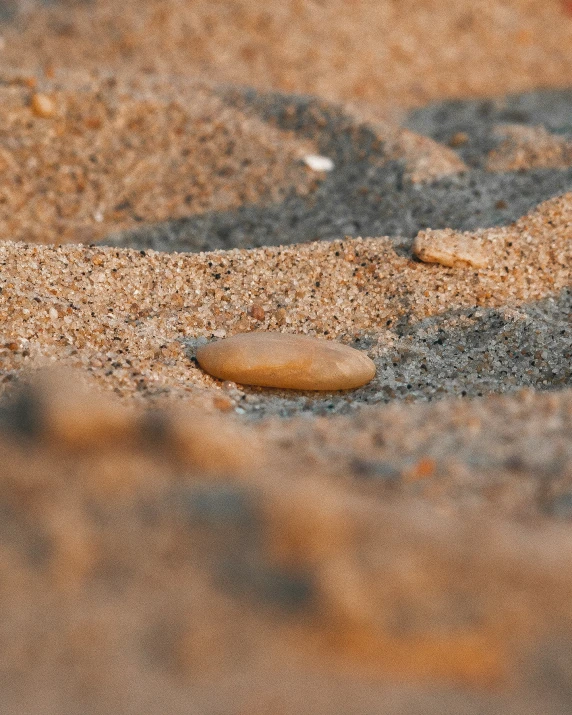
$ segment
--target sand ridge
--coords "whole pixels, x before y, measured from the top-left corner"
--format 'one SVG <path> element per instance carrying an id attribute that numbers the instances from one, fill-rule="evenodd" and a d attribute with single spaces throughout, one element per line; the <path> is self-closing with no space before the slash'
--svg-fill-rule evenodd
<path id="1" fill-rule="evenodd" d="M 445 314 L 466 310 L 471 316 L 458 315 L 449 328 L 479 320 L 473 309 L 514 307 L 552 297 L 570 285 L 571 216 L 568 196 L 546 202 L 539 209 L 510 228 L 485 230 L 480 237 L 490 258 L 490 268 L 480 270 L 449 268 L 415 262 L 409 250 L 397 252 L 390 239 L 356 239 L 306 245 L 204 254 L 170 254 L 77 246 L 56 247 L 5 243 L 0 249 L 2 322 L 11 344 L 2 351 L 5 380 L 24 366 L 55 360 L 86 368 L 110 387 L 128 395 L 167 393 L 191 399 L 196 387 L 220 390 L 220 385 L 193 364 L 185 341 L 203 336 L 210 340 L 258 328 L 323 336 L 361 345 L 383 367 L 404 326 Z M 260 305 L 265 313 L 262 321 L 251 316 L 252 305 Z M 383 379 L 369 386 L 368 391 L 384 390 Z M 565 370 L 566 356 L 550 355 L 562 360 Z M 457 352 L 463 351 L 462 337 Z"/>

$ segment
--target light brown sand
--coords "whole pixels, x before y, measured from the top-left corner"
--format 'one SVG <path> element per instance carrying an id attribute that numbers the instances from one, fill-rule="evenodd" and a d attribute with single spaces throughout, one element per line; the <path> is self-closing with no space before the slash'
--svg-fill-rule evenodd
<path id="1" fill-rule="evenodd" d="M 4 238 L 40 243 L 89 242 L 101 239 L 113 230 L 129 229 L 143 222 L 153 222 L 211 210 L 226 210 L 243 204 L 278 201 L 289 191 L 308 194 L 316 175 L 301 162 L 305 155 L 317 152 L 312 142 L 296 140 L 264 123 L 225 107 L 208 86 L 196 83 L 167 94 L 159 86 L 134 82 L 124 87 L 112 77 L 98 82 L 73 74 L 67 76 L 64 88 L 56 83 L 42 87 L 55 106 L 54 117 L 36 117 L 30 104 L 38 89 L 27 87 L 19 75 L 8 75 L 8 86 L 0 87 L 0 98 L 4 118 L 1 134 L 0 167 L 4 180 L 0 195 L 0 235 Z"/>
<path id="2" fill-rule="evenodd" d="M 487 163 L 487 170 L 492 171 L 512 171 L 525 170 L 533 168 L 560 168 L 568 166 L 572 163 L 572 143 L 565 138 L 553 136 L 542 127 L 525 128 L 520 126 L 507 125 L 499 128 L 498 135 L 503 138 L 502 144 L 490 153 Z"/>
<path id="3" fill-rule="evenodd" d="M 313 94 L 336 100 L 353 99 L 375 103 L 379 112 L 390 111 L 397 105 L 420 104 L 450 96 L 496 95 L 548 85 L 568 86 L 572 70 L 572 18 L 567 0 L 509 0 L 505 2 L 478 0 L 469 5 L 452 0 L 316 0 L 261 3 L 251 0 L 194 3 L 183 0 L 127 0 L 118 14 L 115 0 L 98 0 L 87 3 L 64 3 L 22 16 L 20 26 L 4 31 L 3 62 L 37 70 L 78 66 L 206 76 L 215 80 Z"/>
<path id="4" fill-rule="evenodd" d="M 447 97 L 494 95 L 540 86 L 569 86 L 572 67 L 572 20 L 567 3 L 526 0 L 389 2 L 337 0 L 277 3 L 150 1 L 117 3 L 101 0 L 76 6 L 27 4 L 31 13 L 2 28 L 0 239 L 0 379 L 4 400 L 0 408 L 0 698 L 9 713 L 33 715 L 196 713 L 437 714 L 570 713 L 572 441 L 570 374 L 543 386 L 555 390 L 417 404 L 412 392 L 401 404 L 356 409 L 366 392 L 341 395 L 349 415 L 318 418 L 311 396 L 225 386 L 200 371 L 191 358 L 197 341 L 260 328 L 322 336 L 362 346 L 382 366 L 409 357 L 411 328 L 445 315 L 445 333 L 452 336 L 492 309 L 518 323 L 530 305 L 555 303 L 572 283 L 572 195 L 552 199 L 510 227 L 478 232 L 491 264 L 480 271 L 422 264 L 411 259 L 411 244 L 381 237 L 192 255 L 133 251 L 84 245 L 110 230 L 186 214 L 281 198 L 291 190 L 312 193 L 317 179 L 299 160 L 315 147 L 221 103 L 211 81 L 249 84 L 362 103 L 362 117 L 389 122 L 377 128 L 417 181 L 464 169 L 450 149 L 397 129 L 391 122 L 405 107 Z M 568 147 L 538 131 L 511 136 L 490 162 L 496 171 L 568 164 Z M 67 373 L 49 385 L 33 385 L 37 369 L 55 365 L 91 378 L 87 395 Z M 290 399 L 295 419 L 244 420 L 245 404 L 265 414 Z M 54 118 L 35 118 L 29 104 L 36 91 L 47 92 L 57 107 Z M 474 370 L 491 371 L 493 388 L 513 387 L 486 352 Z M 399 387 L 374 382 L 369 396 L 396 397 Z M 558 323 L 560 345 L 566 345 L 567 328 Z M 426 351 L 439 354 L 436 340 Z"/>

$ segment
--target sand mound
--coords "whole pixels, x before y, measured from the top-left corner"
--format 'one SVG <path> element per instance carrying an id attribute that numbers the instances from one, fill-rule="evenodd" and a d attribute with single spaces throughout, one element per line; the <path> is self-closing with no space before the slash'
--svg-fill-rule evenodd
<path id="1" fill-rule="evenodd" d="M 0 200 L 0 234 L 5 238 L 43 243 L 90 242 L 106 236 L 110 231 L 130 228 L 142 222 L 153 222 L 213 210 L 226 210 L 247 203 L 275 202 L 289 193 L 307 194 L 316 177 L 301 159 L 316 150 L 310 141 L 300 141 L 255 119 L 225 107 L 212 89 L 198 83 L 181 86 L 180 93 L 161 91 L 160 83 L 121 86 L 115 79 L 81 82 L 79 77 L 70 77 L 65 84 L 44 83 L 41 94 L 36 87 L 22 87 L 23 79 L 16 77 L 0 90 L 4 118 L 0 167 L 5 181 Z M 45 95 L 53 104 L 53 115 L 46 117 L 35 115 L 32 100 Z"/>

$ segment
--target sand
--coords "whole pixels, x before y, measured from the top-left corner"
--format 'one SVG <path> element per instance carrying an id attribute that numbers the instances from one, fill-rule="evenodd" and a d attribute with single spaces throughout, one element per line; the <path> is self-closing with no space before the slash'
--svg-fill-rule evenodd
<path id="1" fill-rule="evenodd" d="M 0 697 L 7 712 L 26 715 L 98 713 L 321 713 L 336 714 L 570 713 L 572 454 L 572 12 L 568 2 L 403 3 L 330 0 L 281 3 L 164 1 L 12 2 L 0 7 L 0 450 Z M 357 390 L 320 393 L 249 387 L 212 378 L 198 367 L 195 350 L 205 343 L 254 329 L 329 338 L 364 351 L 376 364 L 376 378 Z M 428 229 L 447 230 L 460 245 L 477 243 L 484 258 L 479 266 L 426 264 L 414 257 L 414 238 Z M 312 171 L 307 155 L 328 157 L 332 171 Z"/>
<path id="2" fill-rule="evenodd" d="M 368 0 L 294 0 L 262 6 L 254 0 L 189 3 L 182 0 L 127 0 L 119 13 L 115 0 L 45 3 L 38 0 L 9 0 L 14 12 L 14 24 L 4 32 L 4 63 L 34 71 L 62 67 L 112 68 L 146 73 L 199 74 L 219 82 L 248 85 L 291 92 L 308 93 L 335 100 L 353 99 L 368 102 L 381 110 L 423 104 L 448 97 L 497 95 L 545 86 L 568 86 L 572 62 L 570 10 L 568 0 L 550 0 L 539 5 L 535 0 L 476 1 L 469 8 L 453 0 L 407 0 L 403 2 Z"/>
<path id="3" fill-rule="evenodd" d="M 297 141 L 254 118 L 250 119 L 228 109 L 209 87 L 195 83 L 177 93 L 161 91 L 160 86 L 132 83 L 124 87 L 112 77 L 95 82 L 84 76 L 71 74 L 64 83 L 43 83 L 43 93 L 22 85 L 19 76 L 8 77 L 0 92 L 6 120 L 2 130 L 5 145 L 0 159 L 5 180 L 1 205 L 0 230 L 3 235 L 36 243 L 89 242 L 102 238 L 114 230 L 124 230 L 146 222 L 164 220 L 212 210 L 226 210 L 248 203 L 277 202 L 287 193 L 307 194 L 315 180 L 314 172 L 304 166 L 303 157 L 316 149 L 310 141 Z M 45 96 L 54 104 L 54 117 L 35 116 L 32 99 L 38 96 Z"/>

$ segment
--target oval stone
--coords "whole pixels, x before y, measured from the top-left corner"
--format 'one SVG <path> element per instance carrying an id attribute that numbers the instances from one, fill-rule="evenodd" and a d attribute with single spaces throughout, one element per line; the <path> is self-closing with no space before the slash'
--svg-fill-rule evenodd
<path id="1" fill-rule="evenodd" d="M 251 332 L 238 334 L 232 337 L 204 345 L 197 350 L 196 357 L 199 364 L 207 373 L 220 379 L 249 385 L 302 390 L 324 390 L 331 391 L 357 388 L 369 382 L 375 376 L 375 366 L 372 360 L 360 351 L 336 342 L 313 337 L 272 332 Z"/>

